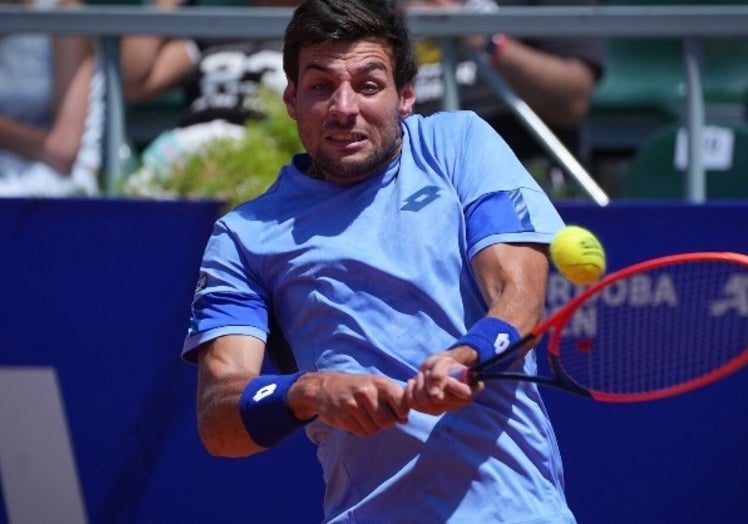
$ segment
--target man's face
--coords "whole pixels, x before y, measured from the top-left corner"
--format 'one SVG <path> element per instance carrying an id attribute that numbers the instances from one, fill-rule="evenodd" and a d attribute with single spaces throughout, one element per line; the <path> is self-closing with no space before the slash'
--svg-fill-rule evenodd
<path id="1" fill-rule="evenodd" d="M 299 75 L 297 84 L 289 82 L 284 98 L 290 116 L 297 122 L 300 138 L 314 162 L 319 175 L 329 182 L 349 184 L 361 181 L 383 168 L 399 153 L 401 145 L 400 120 L 410 114 L 414 101 L 413 87 L 410 83 L 399 92 L 396 88 L 389 46 L 378 40 L 366 40 L 352 42 L 329 42 L 302 48 L 299 57 Z"/>

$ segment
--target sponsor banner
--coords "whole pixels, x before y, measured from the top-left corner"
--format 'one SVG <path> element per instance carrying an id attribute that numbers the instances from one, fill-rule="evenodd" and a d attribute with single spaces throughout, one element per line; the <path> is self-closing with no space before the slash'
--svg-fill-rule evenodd
<path id="1" fill-rule="evenodd" d="M 179 359 L 203 246 L 220 211 L 220 202 L 163 202 L 93 199 L 4 199 L 0 209 L 0 274 L 4 275 L 0 319 L 0 523 L 42 522 L 54 514 L 57 522 L 123 523 L 220 522 L 314 523 L 321 521 L 322 479 L 312 446 L 301 432 L 269 452 L 246 459 L 220 459 L 209 456 L 198 441 L 194 411 L 195 368 Z M 748 506 L 744 502 L 748 471 L 748 373 L 744 370 L 719 383 L 678 398 L 635 405 L 603 405 L 544 388 L 543 392 L 565 463 L 567 497 L 580 522 L 748 522 Z M 564 220 L 592 229 L 607 248 L 609 272 L 649 258 L 689 251 L 748 251 L 748 203 L 697 205 L 613 204 L 605 208 L 582 204 L 559 204 Z M 673 307 L 684 294 L 666 274 L 611 291 L 601 298 L 610 307 Z M 746 307 L 746 282 L 737 279 L 726 285 L 710 306 L 715 315 L 739 312 Z M 556 308 L 579 291 L 554 272 L 549 278 L 548 309 Z M 571 327 L 593 337 L 596 319 L 581 315 Z"/>

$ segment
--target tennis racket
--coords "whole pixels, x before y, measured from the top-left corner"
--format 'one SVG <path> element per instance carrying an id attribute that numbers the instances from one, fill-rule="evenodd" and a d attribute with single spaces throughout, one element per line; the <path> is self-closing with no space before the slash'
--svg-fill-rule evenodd
<path id="1" fill-rule="evenodd" d="M 604 402 L 641 402 L 675 396 L 720 380 L 748 363 L 748 256 L 736 253 L 703 252 L 672 255 L 641 262 L 610 274 L 581 292 L 504 352 L 473 366 L 462 379 L 468 382 L 502 379 L 528 381 L 554 387 Z M 508 359 L 521 360 L 529 347 L 547 336 L 550 376 L 532 376 L 511 371 L 516 367 Z"/>

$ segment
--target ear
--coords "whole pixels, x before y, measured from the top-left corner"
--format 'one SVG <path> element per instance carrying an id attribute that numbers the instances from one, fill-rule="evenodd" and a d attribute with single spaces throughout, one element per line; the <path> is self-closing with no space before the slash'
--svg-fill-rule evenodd
<path id="1" fill-rule="evenodd" d="M 399 113 L 400 117 L 404 119 L 412 114 L 414 105 L 416 100 L 414 86 L 412 82 L 408 82 L 401 90 L 400 95 L 400 102 Z"/>
<path id="2" fill-rule="evenodd" d="M 283 94 L 283 100 L 286 106 L 287 111 L 290 117 L 294 120 L 296 120 L 296 100 L 295 102 L 296 90 L 295 85 L 289 80 Z"/>

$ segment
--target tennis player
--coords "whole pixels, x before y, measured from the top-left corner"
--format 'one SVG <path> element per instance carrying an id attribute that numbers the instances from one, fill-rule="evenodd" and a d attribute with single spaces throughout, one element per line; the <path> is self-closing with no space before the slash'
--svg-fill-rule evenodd
<path id="1" fill-rule="evenodd" d="M 542 315 L 548 266 L 547 245 L 563 223 L 552 204 L 497 133 L 472 112 L 441 113 L 425 118 L 412 114 L 416 65 L 405 24 L 387 0 L 306 0 L 295 11 L 285 33 L 284 68 L 289 84 L 283 96 L 306 150 L 281 169 L 276 182 L 264 195 L 239 206 L 218 221 L 206 248 L 194 300 L 192 323 L 183 348 L 183 357 L 198 364 L 198 427 L 204 446 L 215 456 L 244 457 L 274 446 L 302 427 L 317 446 L 325 481 L 324 522 L 367 523 L 519 522 L 574 523 L 563 492 L 562 464 L 552 428 L 535 384 L 501 381 L 471 386 L 453 377 L 469 365 L 495 354 L 536 324 Z M 262 366 L 266 354 L 277 364 L 272 373 Z M 531 371 L 536 364 L 532 353 L 521 364 Z"/>

